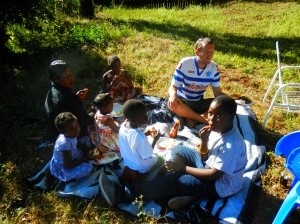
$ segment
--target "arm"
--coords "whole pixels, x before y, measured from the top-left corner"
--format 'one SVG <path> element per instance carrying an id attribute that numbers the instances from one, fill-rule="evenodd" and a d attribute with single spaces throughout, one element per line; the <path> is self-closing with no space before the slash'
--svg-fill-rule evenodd
<path id="1" fill-rule="evenodd" d="M 105 121 L 105 125 L 109 126 L 115 133 L 118 133 L 120 128 L 114 121 L 113 119 L 109 118 Z"/>
<path id="2" fill-rule="evenodd" d="M 178 88 L 172 85 L 171 85 L 168 90 L 169 94 L 169 98 L 168 105 L 169 106 L 171 110 L 175 110 L 178 105 L 179 105 L 180 101 L 180 100 L 177 96 L 177 90 Z"/>
<path id="3" fill-rule="evenodd" d="M 62 152 L 64 164 L 64 167 L 67 169 L 71 169 L 83 163 L 88 161 L 88 160 L 92 159 L 91 156 L 87 155 L 86 155 L 83 157 L 77 160 L 72 160 L 71 151 L 67 150 L 63 151 Z"/>
<path id="4" fill-rule="evenodd" d="M 135 87 L 134 86 L 131 79 L 129 77 L 126 71 L 124 71 L 123 74 L 123 81 L 131 88 Z"/>
<path id="5" fill-rule="evenodd" d="M 207 169 L 201 168 L 197 168 L 186 166 L 185 168 L 185 172 L 199 178 L 204 180 L 208 180 L 215 181 L 221 178 L 224 174 L 224 172 L 216 169 L 217 168 Z"/>
<path id="6" fill-rule="evenodd" d="M 109 86 L 108 85 L 108 75 L 106 74 L 104 74 L 103 78 L 102 87 L 102 91 L 103 93 L 107 92 Z"/>
<path id="7" fill-rule="evenodd" d="M 215 98 L 216 97 L 220 95 L 225 95 L 227 94 L 223 93 L 221 87 L 212 87 L 213 93 Z"/>

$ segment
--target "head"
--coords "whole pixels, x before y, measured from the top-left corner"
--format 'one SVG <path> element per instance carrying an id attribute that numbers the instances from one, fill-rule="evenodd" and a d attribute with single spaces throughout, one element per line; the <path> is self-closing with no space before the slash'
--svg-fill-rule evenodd
<path id="1" fill-rule="evenodd" d="M 95 98 L 92 103 L 92 105 L 94 108 L 98 108 L 101 112 L 103 115 L 103 113 L 106 114 L 111 113 L 113 109 L 113 100 L 112 96 L 108 93 L 99 93 Z"/>
<path id="2" fill-rule="evenodd" d="M 80 127 L 77 120 L 76 116 L 69 112 L 64 112 L 57 115 L 57 117 L 55 119 L 55 125 L 59 132 L 65 135 L 70 138 L 75 138 L 79 136 L 80 131 Z"/>
<path id="3" fill-rule="evenodd" d="M 136 99 L 130 99 L 126 101 L 123 106 L 123 112 L 125 116 L 132 124 L 141 125 L 146 124 L 148 123 L 147 108 L 145 104 L 141 101 Z"/>
<path id="4" fill-rule="evenodd" d="M 110 56 L 108 58 L 108 64 L 109 68 L 113 71 L 113 73 L 118 75 L 120 73 L 121 69 L 121 62 L 118 56 L 114 55 Z"/>
<path id="5" fill-rule="evenodd" d="M 65 88 L 70 90 L 74 88 L 75 79 L 72 73 L 71 72 L 70 66 L 64 61 L 62 60 L 54 60 L 50 65 L 48 69 L 49 77 L 52 82 L 61 86 Z"/>
<path id="6" fill-rule="evenodd" d="M 202 38 L 198 39 L 198 40 L 195 45 L 195 52 L 198 57 L 198 60 L 201 62 L 199 63 L 205 64 L 205 65 L 210 63 L 214 54 L 214 44 L 213 40 L 208 37 L 204 37 L 206 38 Z"/>
<path id="7" fill-rule="evenodd" d="M 212 101 L 212 102 L 209 108 L 208 113 L 208 121 L 211 126 L 212 126 L 212 130 L 217 132 L 224 133 L 228 132 L 233 126 L 234 116 L 235 118 L 236 113 L 237 105 L 234 99 L 226 95 L 222 95 L 217 97 Z"/>

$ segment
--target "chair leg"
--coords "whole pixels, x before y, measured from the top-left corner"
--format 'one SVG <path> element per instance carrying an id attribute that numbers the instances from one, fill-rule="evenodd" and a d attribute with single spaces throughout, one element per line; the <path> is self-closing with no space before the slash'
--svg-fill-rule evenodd
<path id="1" fill-rule="evenodd" d="M 293 209 L 297 203 L 296 203 L 299 197 L 299 196 L 297 193 L 297 188 L 299 188 L 300 188 L 300 182 L 298 182 L 291 190 L 281 206 L 274 220 L 273 219 L 273 224 L 282 224 L 289 214 Z M 300 189 L 298 189 L 299 192 Z"/>

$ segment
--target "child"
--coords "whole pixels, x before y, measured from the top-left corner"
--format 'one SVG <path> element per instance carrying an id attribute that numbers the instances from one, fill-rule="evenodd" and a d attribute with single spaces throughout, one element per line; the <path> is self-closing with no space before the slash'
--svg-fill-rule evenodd
<path id="1" fill-rule="evenodd" d="M 237 128 L 233 124 L 237 106 L 235 100 L 225 95 L 215 97 L 210 106 L 208 112 L 208 122 L 210 126 L 206 126 L 199 131 L 199 135 L 202 141 L 199 151 L 183 146 L 176 146 L 171 152 L 171 160 L 165 163 L 166 169 L 172 171 L 157 177 L 152 181 L 137 182 L 134 186 L 134 198 L 142 194 L 145 200 L 153 199 L 151 200 L 159 199 L 163 197 L 177 197 L 170 200 L 168 204 L 171 209 L 178 209 L 190 204 L 199 198 L 214 199 L 228 197 L 236 193 L 241 189 L 243 182 L 243 175 L 247 161 L 246 152 L 246 148 L 244 140 Z M 115 199 L 115 194 L 111 194 L 111 201 Z M 202 167 L 205 162 L 205 168 Z"/>
<path id="2" fill-rule="evenodd" d="M 76 116 L 81 130 L 79 137 L 88 136 L 87 127 L 94 122 L 93 121 L 92 117 L 88 115 L 87 111 L 85 110 L 82 102 L 80 96 L 85 95 L 85 91 L 83 90 L 78 91 L 76 94 L 72 91 L 75 83 L 75 79 L 68 64 L 62 60 L 56 60 L 51 63 L 48 70 L 50 81 L 51 79 L 51 88 L 48 92 L 45 102 L 45 109 L 48 117 L 47 126 L 47 132 L 45 138 L 49 141 L 54 142 L 59 134 L 55 126 L 54 121 L 57 115 L 62 112 L 70 112 Z"/>
<path id="3" fill-rule="evenodd" d="M 89 135 L 93 145 L 98 148 L 101 152 L 105 152 L 112 151 L 119 152 L 120 150 L 117 144 L 118 138 L 119 127 L 114 121 L 110 114 L 113 109 L 113 99 L 109 93 L 102 93 L 97 95 L 91 105 L 97 110 L 94 116 L 94 130 L 90 130 Z"/>
<path id="4" fill-rule="evenodd" d="M 142 89 L 138 87 L 134 87 L 134 86 L 131 80 L 125 71 L 121 67 L 121 63 L 120 59 L 116 56 L 110 56 L 108 59 L 108 65 L 110 70 L 108 71 L 103 75 L 102 92 L 106 93 L 109 92 L 111 93 L 114 100 L 124 102 L 129 99 L 139 96 L 142 92 Z"/>
<path id="5" fill-rule="evenodd" d="M 78 123 L 77 119 L 72 113 L 68 112 L 63 112 L 58 115 L 55 120 L 55 124 L 59 132 L 62 133 L 58 137 L 55 143 L 53 154 L 52 158 L 50 162 L 50 170 L 52 175 L 62 181 L 66 182 L 73 179 L 79 179 L 88 175 L 92 172 L 93 166 L 90 160 L 95 158 L 90 154 L 85 155 L 81 150 L 77 148 L 77 138 L 80 132 L 80 127 Z"/>

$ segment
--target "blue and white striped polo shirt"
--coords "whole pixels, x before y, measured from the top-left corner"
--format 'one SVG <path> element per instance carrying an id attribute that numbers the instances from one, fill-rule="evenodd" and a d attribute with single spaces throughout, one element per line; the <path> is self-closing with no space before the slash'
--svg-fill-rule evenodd
<path id="1" fill-rule="evenodd" d="M 172 85 L 178 88 L 177 92 L 177 96 L 178 96 L 189 101 L 197 101 L 201 99 L 208 86 L 210 85 L 213 87 L 220 87 L 220 75 L 216 63 L 212 61 L 203 69 L 199 69 L 198 65 L 197 56 L 193 57 L 187 57 L 182 59 L 179 63 L 175 71 L 172 81 Z"/>

